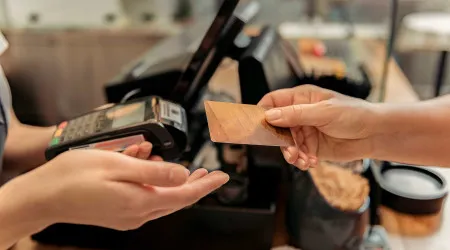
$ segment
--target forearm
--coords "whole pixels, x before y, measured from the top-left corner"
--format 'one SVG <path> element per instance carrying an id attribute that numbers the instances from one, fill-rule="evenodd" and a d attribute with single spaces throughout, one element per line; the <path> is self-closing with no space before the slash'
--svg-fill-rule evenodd
<path id="1" fill-rule="evenodd" d="M 55 127 L 36 127 L 19 124 L 10 129 L 8 135 L 5 146 L 4 160 L 5 168 L 14 169 L 20 168 L 20 171 L 27 171 L 45 163 L 45 150 L 55 130 Z"/>
<path id="2" fill-rule="evenodd" d="M 46 223 L 44 217 L 40 216 L 40 212 L 36 203 L 26 197 L 18 197 L 16 190 L 13 190 L 10 184 L 7 184 L 0 189 L 0 249 L 7 249 L 23 238 L 27 237 L 45 228 L 50 223 Z"/>
<path id="3" fill-rule="evenodd" d="M 450 166 L 450 96 L 446 96 L 441 98 L 417 103 L 396 105 L 394 104 L 379 104 L 375 106 L 376 110 L 374 120 L 375 125 L 374 129 L 372 157 L 376 159 L 393 161 L 405 163 L 423 165 Z"/>

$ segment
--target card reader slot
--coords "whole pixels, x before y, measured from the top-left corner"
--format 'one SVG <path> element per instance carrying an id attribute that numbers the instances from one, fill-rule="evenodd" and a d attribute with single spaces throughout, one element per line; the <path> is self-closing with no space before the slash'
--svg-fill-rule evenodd
<path id="1" fill-rule="evenodd" d="M 131 135 L 122 135 L 115 137 L 115 138 L 109 135 L 105 135 L 100 137 L 89 141 L 91 143 L 95 142 L 99 142 L 113 139 L 117 139 L 129 136 Z"/>
<path id="2" fill-rule="evenodd" d="M 69 148 L 69 150 L 73 150 L 82 149 L 88 148 L 91 146 L 88 144 L 86 145 L 78 146 Z"/>
<path id="3" fill-rule="evenodd" d="M 122 139 L 122 138 L 134 136 L 139 135 L 144 135 L 148 133 L 148 132 L 140 130 L 138 131 L 134 131 L 132 132 L 115 135 L 106 135 L 95 138 L 92 139 L 87 142 L 87 144 L 102 142 L 118 139 Z"/>

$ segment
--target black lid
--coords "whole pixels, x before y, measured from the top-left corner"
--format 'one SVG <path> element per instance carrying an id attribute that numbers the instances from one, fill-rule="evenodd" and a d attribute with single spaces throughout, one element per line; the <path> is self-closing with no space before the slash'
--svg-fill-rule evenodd
<path id="1" fill-rule="evenodd" d="M 382 204 L 392 209 L 402 213 L 413 214 L 418 215 L 433 214 L 441 212 L 443 203 L 448 193 L 446 180 L 437 172 L 427 168 L 418 166 L 397 164 L 388 162 L 383 162 L 380 172 L 380 185 L 382 189 Z"/>

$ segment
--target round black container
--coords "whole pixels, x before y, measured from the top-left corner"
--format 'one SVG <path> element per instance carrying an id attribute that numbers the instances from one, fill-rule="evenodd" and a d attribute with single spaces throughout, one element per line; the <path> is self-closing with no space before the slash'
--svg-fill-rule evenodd
<path id="1" fill-rule="evenodd" d="M 369 219 L 368 212 L 370 201 L 368 196 L 362 207 L 355 211 L 350 212 L 346 211 L 342 211 L 331 206 L 323 197 L 318 190 L 309 172 L 300 170 L 293 168 L 293 177 L 291 190 L 287 208 L 287 226 L 291 239 L 293 245 L 303 250 L 360 250 L 362 246 Z M 364 161 L 364 168 L 366 168 L 370 161 Z"/>
<path id="2" fill-rule="evenodd" d="M 448 192 L 447 187 L 447 183 L 441 175 L 435 171 L 424 167 L 383 162 L 380 171 L 379 181 L 382 191 L 382 204 L 392 209 L 402 213 L 418 215 L 423 215 L 439 213 L 441 211 L 443 204 Z"/>

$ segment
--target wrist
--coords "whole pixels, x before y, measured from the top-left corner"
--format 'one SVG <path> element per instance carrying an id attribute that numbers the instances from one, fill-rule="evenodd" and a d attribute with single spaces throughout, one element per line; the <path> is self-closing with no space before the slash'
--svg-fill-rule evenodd
<path id="1" fill-rule="evenodd" d="M 421 165 L 448 166 L 450 161 L 450 157 L 447 151 L 447 143 L 450 138 L 450 133 L 448 127 L 450 123 L 450 118 L 448 114 L 450 111 L 450 98 L 444 97 L 428 101 L 400 104 L 390 104 L 384 103 L 372 104 L 371 113 L 365 116 L 371 116 L 366 120 L 370 120 L 369 139 L 371 147 L 369 158 L 380 160 L 393 161 Z"/>
<path id="2" fill-rule="evenodd" d="M 37 190 L 28 185 L 27 174 L 17 177 L 4 185 L 0 190 L 0 198 L 2 202 L 1 210 L 6 212 L 6 214 L 12 214 L 15 219 L 19 217 L 21 222 L 27 222 L 26 226 L 31 229 L 37 229 L 51 225 L 53 223 L 51 214 L 47 212 L 48 203 L 43 195 L 34 191 Z"/>
<path id="3" fill-rule="evenodd" d="M 390 104 L 382 103 L 371 103 L 370 111 L 368 117 L 369 124 L 370 130 L 368 138 L 370 146 L 370 151 L 367 155 L 368 158 L 377 159 L 384 159 L 386 153 L 387 147 L 387 143 L 389 143 L 389 140 L 395 140 L 395 139 L 400 131 L 399 129 L 401 125 L 398 120 L 395 113 L 396 113 L 395 106 Z"/>
<path id="4" fill-rule="evenodd" d="M 23 238 L 40 231 L 53 224 L 50 214 L 46 212 L 46 201 L 39 194 L 32 192 L 33 188 L 28 185 L 25 176 L 21 176 L 12 180 L 0 188 L 0 248 L 3 249 L 3 244 L 8 243 L 8 247 L 12 244 Z"/>
<path id="5" fill-rule="evenodd" d="M 17 172 L 21 173 L 26 172 L 42 164 L 46 163 L 45 155 L 45 151 L 52 138 L 52 137 L 56 130 L 56 126 L 46 127 L 37 127 L 25 125 L 22 125 L 10 131 L 5 145 L 4 162 L 6 166 L 13 166 L 8 169 L 13 169 Z"/>
<path id="6" fill-rule="evenodd" d="M 57 126 L 50 126 L 48 127 L 32 127 L 34 136 L 35 135 L 38 136 L 38 137 L 40 144 L 44 145 L 44 148 L 49 144 L 53 136 L 57 129 Z"/>
<path id="7" fill-rule="evenodd" d="M 431 110 L 428 106 L 418 102 L 419 103 L 397 104 L 380 103 L 374 104 L 373 119 L 373 130 L 371 138 L 372 142 L 372 151 L 371 158 L 381 160 L 388 160 L 399 159 L 404 160 L 400 153 L 408 154 L 413 152 L 420 142 L 425 142 L 420 138 L 431 136 L 426 135 L 427 131 L 432 131 L 436 129 L 434 126 L 429 127 L 428 124 L 435 124 L 436 117 L 440 117 L 440 114 L 436 114 L 432 108 Z"/>

